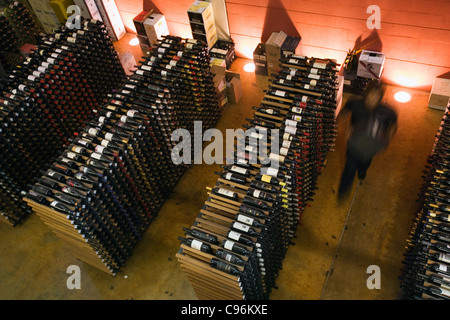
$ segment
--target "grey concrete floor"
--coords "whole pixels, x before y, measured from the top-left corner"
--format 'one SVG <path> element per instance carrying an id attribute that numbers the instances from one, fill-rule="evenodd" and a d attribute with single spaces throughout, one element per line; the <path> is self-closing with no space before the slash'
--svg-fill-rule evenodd
<path id="1" fill-rule="evenodd" d="M 318 182 L 319 188 L 310 207 L 305 210 L 293 244 L 288 251 L 277 282 L 278 288 L 271 293 L 271 300 L 395 300 L 399 292 L 399 277 L 406 238 L 417 209 L 417 194 L 422 184 L 421 176 L 443 113 L 427 107 L 429 93 L 407 89 L 412 95 L 411 103 L 399 104 L 393 100 L 393 94 L 400 89 L 388 86 L 385 99 L 399 112 L 399 130 L 388 150 L 375 158 L 362 185 L 355 181 L 352 194 L 344 203 L 337 203 L 336 190 L 345 159 L 344 120 L 340 120 L 335 150 L 329 154 L 326 166 Z M 206 188 L 215 184 L 217 176 L 213 173 L 221 168 L 217 165 L 193 165 L 182 178 L 160 212 L 158 217 L 149 227 L 135 249 L 133 255 L 115 277 L 105 273 L 77 259 L 35 214 L 15 228 L 0 222 L 0 299 L 52 299 L 185 300 L 197 298 L 175 257 L 179 244 L 177 237 L 183 235 L 182 227 L 190 227 L 207 197 Z M 254 113 L 250 106 L 259 106 L 268 83 L 266 77 L 244 72 L 243 67 L 249 60 L 238 59 L 230 69 L 240 73 L 244 94 L 239 103 L 227 106 L 216 127 L 222 130 L 238 128 Z M 69 275 L 66 268 L 75 264 L 81 268 L 81 289 L 68 289 L 66 283 Z M 372 265 L 379 265 L 381 274 L 381 289 L 368 289 L 366 281 L 369 276 L 366 269 Z M 344 101 L 350 96 L 345 94 Z"/>

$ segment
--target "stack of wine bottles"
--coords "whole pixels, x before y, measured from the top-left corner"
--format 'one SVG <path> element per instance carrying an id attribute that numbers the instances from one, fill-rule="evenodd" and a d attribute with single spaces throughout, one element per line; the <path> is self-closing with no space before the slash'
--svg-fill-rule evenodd
<path id="1" fill-rule="evenodd" d="M 237 56 L 236 57 L 235 44 L 234 42 L 231 38 L 229 41 L 225 40 L 221 40 L 219 39 L 213 46 L 210 51 L 210 54 L 212 58 L 216 58 L 220 59 L 225 60 L 227 70 L 229 67 L 230 69 L 231 64 L 235 61 Z"/>
<path id="2" fill-rule="evenodd" d="M 84 21 L 83 29 L 79 30 L 62 29 L 56 32 L 54 36 L 43 36 L 35 51 L 28 56 L 25 61 L 9 74 L 0 93 L 1 118 L 0 122 L 2 155 L 0 165 L 0 184 L 2 188 L 0 207 L 3 219 L 15 225 L 31 211 L 21 199 L 22 195 L 34 183 L 39 171 L 54 162 L 76 130 L 92 117 L 92 110 L 99 105 L 112 89 L 121 85 L 126 78 L 124 71 L 102 24 L 95 21 Z"/>
<path id="3" fill-rule="evenodd" d="M 206 129 L 214 124 L 220 115 L 208 63 L 209 59 L 206 45 L 195 40 L 166 36 L 151 51 L 121 88 L 110 94 L 108 100 L 94 111 L 95 115 L 75 135 L 66 149 L 27 194 L 26 199 L 33 209 L 74 252 L 78 258 L 114 276 L 126 261 L 146 229 L 156 217 L 165 199 L 187 167 L 179 166 L 172 161 L 171 153 L 174 142 L 170 139 L 174 129 L 192 127 L 192 121 L 203 121 Z"/>
<path id="4" fill-rule="evenodd" d="M 403 271 L 401 277 L 401 299 L 414 300 L 450 300 L 450 181 L 449 177 L 450 167 L 450 118 L 449 109 L 447 108 L 439 129 L 434 147 L 428 159 L 428 163 L 425 173 L 423 185 L 418 199 L 420 206 L 407 242 Z"/>
<path id="5" fill-rule="evenodd" d="M 199 299 L 269 299 L 272 289 L 276 287 L 276 281 L 286 253 L 294 237 L 304 209 L 313 196 L 317 178 L 324 165 L 327 153 L 331 150 L 336 134 L 335 111 L 336 107 L 337 63 L 330 59 L 316 59 L 293 55 L 282 58 L 282 70 L 273 76 L 260 106 L 256 107 L 253 117 L 242 127 L 247 129 L 243 137 L 239 138 L 232 158 L 228 155 L 227 165 L 223 166 L 216 184 L 211 190 L 208 198 L 192 226 L 184 229 L 185 237 L 179 237 L 181 246 L 177 254 L 178 261 L 189 279 Z"/>
<path id="6" fill-rule="evenodd" d="M 40 37 L 40 31 L 30 13 L 22 3 L 15 1 L 7 5 L 0 13 L 0 43 L 2 44 L 0 47 L 0 64 L 7 75 L 13 68 L 24 60 L 24 56 L 21 52 L 21 47 L 25 44 L 36 44 Z"/>

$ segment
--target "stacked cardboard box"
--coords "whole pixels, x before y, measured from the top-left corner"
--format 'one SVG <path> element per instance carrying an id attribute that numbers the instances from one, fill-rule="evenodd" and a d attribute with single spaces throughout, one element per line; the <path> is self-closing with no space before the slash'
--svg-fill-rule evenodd
<path id="1" fill-rule="evenodd" d="M 207 43 L 209 49 L 211 49 L 214 45 L 218 39 L 213 10 L 213 7 L 211 3 L 206 1 L 196 1 L 188 8 L 188 15 L 192 33 L 193 38 Z"/>
<path id="2" fill-rule="evenodd" d="M 450 102 L 450 75 L 446 74 L 448 75 L 443 75 L 436 78 L 433 84 L 429 100 L 429 108 L 441 110 L 446 110 L 446 108 Z"/>

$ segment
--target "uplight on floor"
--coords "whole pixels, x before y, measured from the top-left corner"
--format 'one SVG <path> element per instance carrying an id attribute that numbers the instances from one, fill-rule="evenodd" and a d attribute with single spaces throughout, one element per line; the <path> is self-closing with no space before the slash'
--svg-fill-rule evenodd
<path id="1" fill-rule="evenodd" d="M 410 101 L 411 99 L 411 95 L 409 93 L 402 91 L 398 91 L 400 92 L 395 93 L 394 97 L 396 101 L 402 103 L 406 103 Z"/>
<path id="2" fill-rule="evenodd" d="M 244 71 L 249 72 L 254 72 L 255 70 L 255 64 L 253 63 L 247 63 L 244 67 Z"/>
<path id="3" fill-rule="evenodd" d="M 130 46 L 137 46 L 139 44 L 139 40 L 138 38 L 134 38 L 130 40 L 129 43 Z"/>

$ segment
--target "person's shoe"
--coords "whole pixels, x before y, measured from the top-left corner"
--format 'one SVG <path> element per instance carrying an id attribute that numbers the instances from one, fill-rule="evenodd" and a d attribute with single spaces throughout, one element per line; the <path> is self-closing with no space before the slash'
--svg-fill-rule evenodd
<path id="1" fill-rule="evenodd" d="M 361 181 L 365 179 L 366 175 L 366 171 L 362 171 L 364 172 L 358 172 L 358 177 L 360 181 L 361 179 Z"/>

